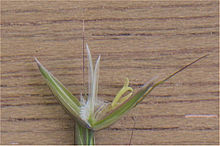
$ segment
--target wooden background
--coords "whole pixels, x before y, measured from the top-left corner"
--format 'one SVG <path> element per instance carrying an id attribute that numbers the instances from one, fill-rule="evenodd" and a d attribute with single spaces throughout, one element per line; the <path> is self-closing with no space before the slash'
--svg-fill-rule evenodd
<path id="1" fill-rule="evenodd" d="M 175 71 L 184 65 L 205 54 L 209 54 L 209 56 L 179 74 L 174 78 L 157 88 L 139 105 L 115 124 L 109 128 L 96 132 L 96 144 L 129 144 L 130 137 L 133 130 L 132 144 L 219 144 L 219 123 L 218 62 L 218 37 L 219 33 L 218 14 L 218 1 L 198 1 L 142 2 L 101 2 L 45 1 L 35 1 L 1 1 L 1 112 L 1 144 L 74 144 L 74 122 L 56 101 L 39 72 L 33 58 L 35 56 L 75 95 L 79 97 L 82 87 L 82 20 L 85 19 L 85 31 L 86 41 L 90 46 L 94 61 L 100 53 L 101 57 L 101 68 L 99 86 L 99 97 L 106 100 L 111 101 L 117 92 L 123 86 L 126 76 L 130 79 L 131 86 L 136 89 L 152 78 L 158 75 L 160 79 Z M 212 115 L 209 117 L 187 117 L 187 115 Z M 135 126 L 133 120 L 135 116 Z"/>

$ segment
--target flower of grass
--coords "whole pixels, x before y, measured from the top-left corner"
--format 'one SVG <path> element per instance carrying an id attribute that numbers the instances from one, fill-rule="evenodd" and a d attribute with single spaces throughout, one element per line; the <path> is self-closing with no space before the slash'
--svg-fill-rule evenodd
<path id="1" fill-rule="evenodd" d="M 125 83 L 122 88 L 116 95 L 112 103 L 107 103 L 98 98 L 98 89 L 99 69 L 101 56 L 99 56 L 96 62 L 95 67 L 93 67 L 92 58 L 88 45 L 86 44 L 87 55 L 88 61 L 88 97 L 80 96 L 80 100 L 71 94 L 72 93 L 48 71 L 39 61 L 35 58 L 40 71 L 47 83 L 53 93 L 61 104 L 74 118 L 76 122 L 75 129 L 75 136 L 76 144 L 95 144 L 94 137 L 94 131 L 100 130 L 109 126 L 121 118 L 125 114 L 143 100 L 154 88 L 168 80 L 189 66 L 195 63 L 208 55 L 205 55 L 199 58 L 175 72 L 170 75 L 164 79 L 158 82 L 152 80 L 143 86 L 140 90 L 133 94 L 133 89 L 129 85 L 129 81 L 127 77 Z"/>

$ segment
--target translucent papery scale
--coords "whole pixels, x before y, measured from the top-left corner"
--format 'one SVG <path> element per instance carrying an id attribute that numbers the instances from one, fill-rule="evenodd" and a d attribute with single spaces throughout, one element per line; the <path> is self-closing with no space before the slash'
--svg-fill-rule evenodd
<path id="1" fill-rule="evenodd" d="M 101 119 L 101 118 L 105 116 L 105 115 L 110 109 L 111 104 L 109 102 L 105 102 L 100 100 L 98 100 L 96 105 L 95 108 L 94 120 L 97 121 Z"/>

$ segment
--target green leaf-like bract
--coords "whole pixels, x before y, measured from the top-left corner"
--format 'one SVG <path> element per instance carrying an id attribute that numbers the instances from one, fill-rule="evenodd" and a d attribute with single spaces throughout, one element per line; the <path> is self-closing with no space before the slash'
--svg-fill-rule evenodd
<path id="1" fill-rule="evenodd" d="M 78 99 L 74 96 L 71 93 L 71 92 L 66 89 L 62 83 L 57 80 L 36 58 L 35 59 L 38 65 L 40 71 L 47 83 L 53 93 L 57 98 L 57 99 L 66 110 L 72 115 L 74 119 L 78 121 L 78 122 L 86 127 L 90 127 L 86 122 L 81 119 L 80 114 L 80 103 Z"/>

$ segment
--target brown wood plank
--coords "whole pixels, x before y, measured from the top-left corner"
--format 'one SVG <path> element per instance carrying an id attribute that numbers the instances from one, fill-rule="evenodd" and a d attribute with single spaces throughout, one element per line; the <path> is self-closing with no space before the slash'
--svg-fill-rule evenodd
<path id="1" fill-rule="evenodd" d="M 197 58 L 209 53 L 207 58 L 195 64 L 172 79 L 154 90 L 144 101 L 119 121 L 110 127 L 96 133 L 96 144 L 129 144 L 130 136 L 133 130 L 132 144 L 219 144 L 219 71 L 218 52 L 219 26 L 218 1 L 173 1 L 161 2 L 157 1 L 109 2 L 103 2 L 43 1 L 1 1 L 1 126 L 1 144 L 74 144 L 74 121 L 65 112 L 57 102 L 42 78 L 34 60 L 34 56 L 38 58 L 46 68 L 52 72 L 73 94 L 79 97 L 82 86 L 82 20 L 85 19 L 85 31 L 86 41 L 90 46 L 94 61 L 100 53 L 101 57 L 99 88 L 99 97 L 110 102 L 122 86 L 126 77 L 130 79 L 131 86 L 136 90 L 153 77 L 157 76 L 161 79 Z M 187 117 L 187 115 L 213 115 L 210 117 Z M 134 124 L 133 117 L 135 117 L 135 127 Z"/>

